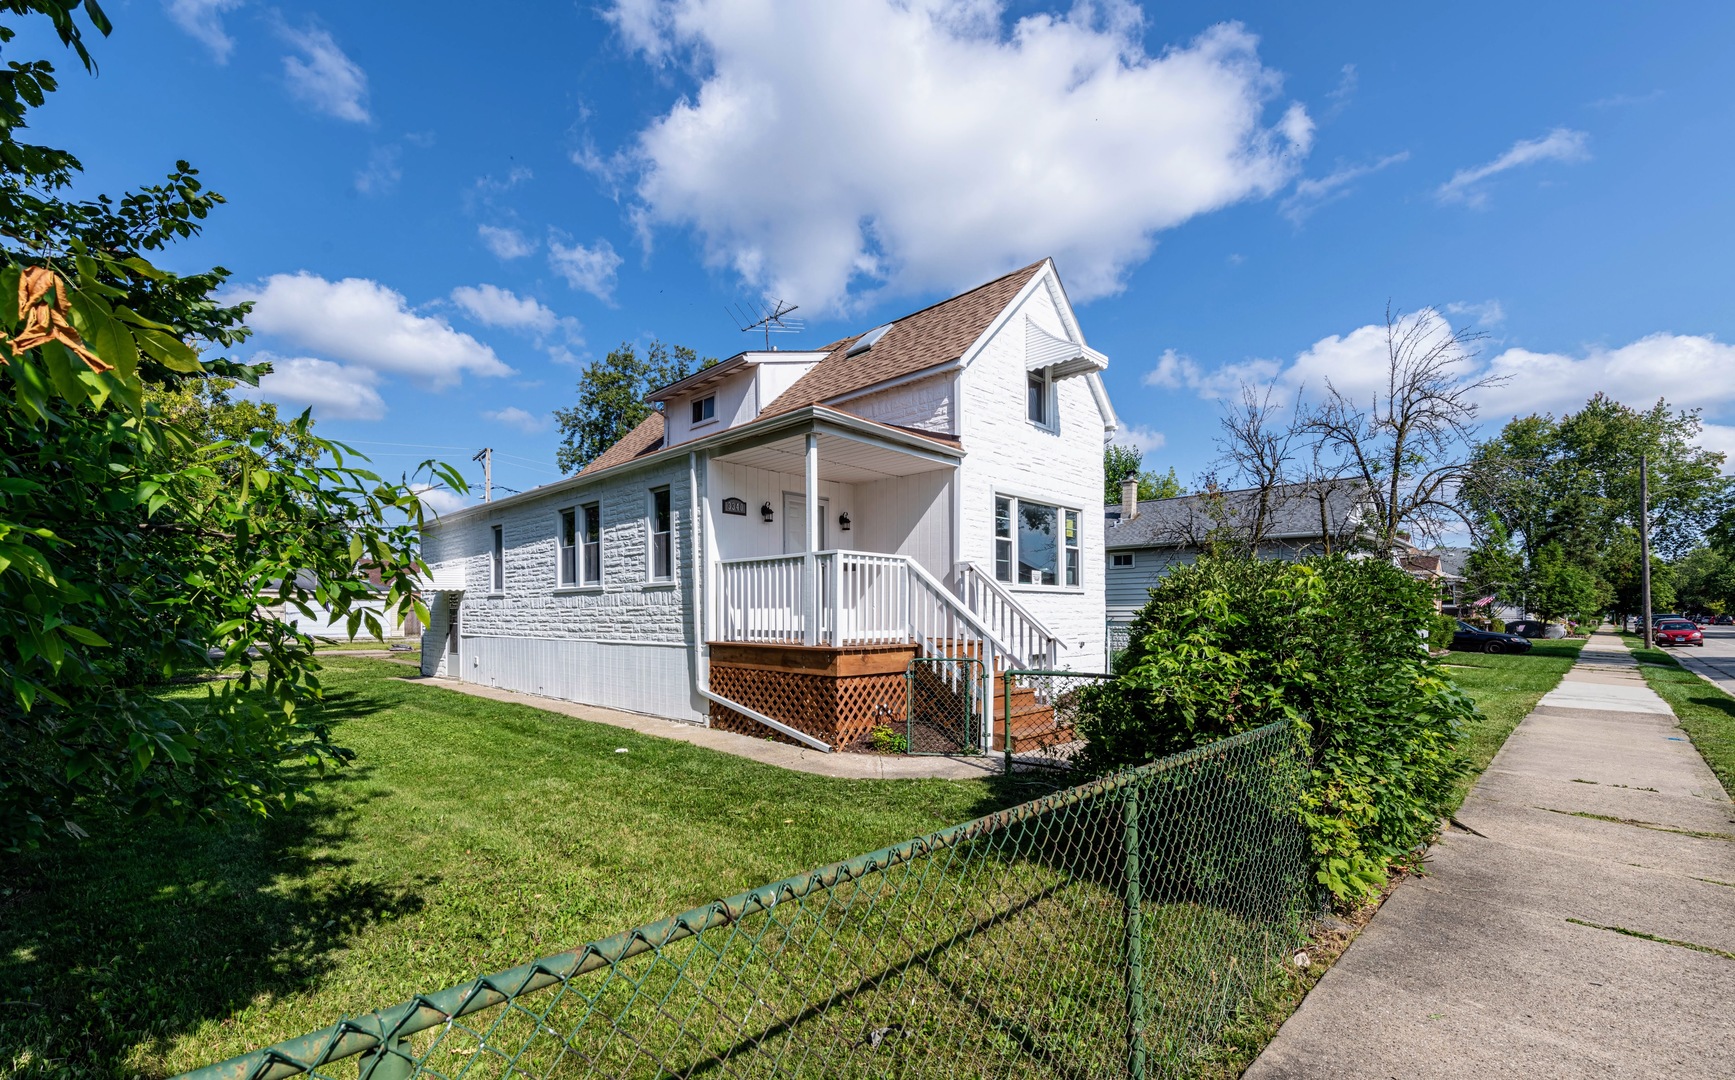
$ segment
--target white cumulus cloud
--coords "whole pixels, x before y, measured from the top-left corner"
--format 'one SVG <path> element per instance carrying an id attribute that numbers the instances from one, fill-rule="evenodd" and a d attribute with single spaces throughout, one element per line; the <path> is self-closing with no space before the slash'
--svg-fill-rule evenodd
<path id="1" fill-rule="evenodd" d="M 418 484 L 411 486 L 422 503 L 425 511 L 437 517 L 444 514 L 451 513 L 464 508 L 468 503 L 466 499 L 447 488 L 426 484 Z"/>
<path id="2" fill-rule="evenodd" d="M 301 54 L 283 57 L 285 78 L 292 95 L 317 110 L 342 120 L 361 123 L 369 121 L 367 77 L 364 71 L 342 51 L 328 31 L 315 27 L 299 30 L 281 24 L 278 31 L 285 41 Z"/>
<path id="3" fill-rule="evenodd" d="M 482 414 L 484 419 L 514 427 L 527 433 L 534 433 L 542 430 L 549 424 L 546 417 L 536 415 L 515 406 L 509 406 L 501 409 L 486 411 Z"/>
<path id="4" fill-rule="evenodd" d="M 1502 155 L 1480 166 L 1459 170 L 1435 191 L 1436 198 L 1443 203 L 1459 203 L 1476 208 L 1486 204 L 1487 192 L 1481 185 L 1486 180 L 1502 172 L 1543 162 L 1577 163 L 1589 159 L 1588 134 L 1564 127 L 1554 129 L 1540 138 L 1519 140 Z"/>
<path id="5" fill-rule="evenodd" d="M 1536 352 L 1518 347 L 1506 350 L 1491 360 L 1490 371 L 1510 377 L 1506 385 L 1490 393 L 1486 405 L 1503 413 L 1557 412 L 1577 410 L 1598 390 L 1632 407 L 1649 407 L 1661 397 L 1677 408 L 1704 408 L 1709 412 L 1735 404 L 1735 346 L 1708 336 L 1655 333 L 1618 347 L 1590 346 L 1578 353 Z"/>
<path id="6" fill-rule="evenodd" d="M 165 0 L 164 7 L 169 18 L 185 32 L 206 46 L 219 64 L 226 64 L 234 48 L 234 41 L 225 30 L 222 20 L 224 14 L 241 6 L 244 0 Z"/>
<path id="7" fill-rule="evenodd" d="M 452 291 L 451 298 L 468 316 L 482 325 L 543 333 L 551 332 L 559 322 L 559 317 L 550 309 L 531 297 L 521 297 L 507 289 L 486 283 L 476 286 L 459 286 Z"/>
<path id="8" fill-rule="evenodd" d="M 483 376 L 502 376 L 514 373 L 490 348 L 470 335 L 453 329 L 444 319 L 412 312 L 401 294 L 371 279 L 348 278 L 333 282 L 305 271 L 294 274 L 276 274 L 257 284 L 230 290 L 229 300 L 251 300 L 255 305 L 248 322 L 257 332 L 356 367 L 405 376 L 437 389 L 456 384 L 465 373 Z"/>
<path id="9" fill-rule="evenodd" d="M 1116 443 L 1133 447 L 1145 454 L 1159 449 L 1166 445 L 1166 434 L 1141 425 L 1128 425 L 1118 432 L 1115 439 Z"/>
<path id="10" fill-rule="evenodd" d="M 844 308 L 859 291 L 912 292 L 968 285 L 1044 255 L 1056 256 L 1076 299 L 1116 293 L 1129 269 L 1148 257 L 1160 231 L 1239 200 L 1269 196 L 1289 182 L 1312 142 L 1313 122 L 1298 103 L 1268 121 L 1265 111 L 1280 92 L 1280 76 L 1259 60 L 1256 37 L 1235 22 L 1214 26 L 1191 41 L 1150 55 L 1142 45 L 1143 15 L 1127 0 L 1074 4 L 1066 14 L 1034 13 L 1009 22 L 1000 0 L 613 0 L 606 13 L 628 46 L 653 64 L 678 62 L 699 84 L 639 134 L 622 159 L 635 177 L 636 219 L 647 236 L 658 226 L 693 229 L 711 262 L 812 311 Z"/>
<path id="11" fill-rule="evenodd" d="M 1572 352 L 1545 352 L 1515 347 L 1471 359 L 1461 370 L 1466 380 L 1490 375 L 1504 380 L 1479 392 L 1482 422 L 1501 423 L 1513 415 L 1575 412 L 1599 391 L 1633 408 L 1647 408 L 1661 398 L 1677 409 L 1701 409 L 1714 421 L 1735 414 L 1735 345 L 1704 335 L 1656 333 L 1617 347 L 1594 345 Z M 1330 384 L 1355 401 L 1366 403 L 1386 389 L 1388 361 L 1387 328 L 1379 322 L 1320 339 L 1288 361 L 1249 359 L 1209 367 L 1169 349 L 1143 378 L 1147 386 L 1191 390 L 1207 401 L 1233 401 L 1243 385 L 1273 386 L 1285 402 L 1303 390 L 1313 400 Z M 1415 326 L 1432 341 L 1442 340 L 1453 328 L 1442 313 L 1425 309 L 1398 316 L 1401 327 Z M 1703 443 L 1721 450 L 1735 428 L 1708 422 Z"/>
<path id="12" fill-rule="evenodd" d="M 575 243 L 567 245 L 558 232 L 551 231 L 548 242 L 550 267 L 564 277 L 572 288 L 588 293 L 605 302 L 611 301 L 618 268 L 622 260 L 608 241 L 604 239 L 591 246 Z"/>
<path id="13" fill-rule="evenodd" d="M 536 250 L 536 243 L 514 228 L 488 225 L 478 225 L 478 234 L 484 246 L 498 258 L 507 261 L 528 256 Z"/>
<path id="14" fill-rule="evenodd" d="M 378 377 L 375 372 L 362 368 L 350 367 L 313 357 L 279 357 L 266 353 L 256 353 L 250 359 L 255 362 L 270 361 L 274 370 L 262 378 L 257 390 L 241 386 L 237 391 L 299 410 L 311 406 L 318 418 L 325 419 L 379 420 L 386 414 L 386 405 L 377 388 Z"/>

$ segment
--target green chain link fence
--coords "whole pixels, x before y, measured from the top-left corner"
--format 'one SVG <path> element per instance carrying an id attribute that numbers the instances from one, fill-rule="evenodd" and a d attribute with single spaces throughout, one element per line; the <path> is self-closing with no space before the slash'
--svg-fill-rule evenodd
<path id="1" fill-rule="evenodd" d="M 1078 726 L 1086 708 L 1084 689 L 1114 678 L 1111 674 L 1054 670 L 1033 670 L 1011 669 L 996 680 L 998 711 L 998 733 L 1002 740 L 1006 773 L 1029 767 L 1071 768 L 1084 743 Z"/>
<path id="2" fill-rule="evenodd" d="M 299 1076 L 400 1080 L 410 1077 L 1134 1077 L 1188 1075 L 1216 1052 L 1225 1028 L 1260 990 L 1276 979 L 1318 905 L 1297 808 L 1307 766 L 1305 745 L 1292 727 L 1273 725 L 750 891 L 545 959 L 428 995 L 189 1074 L 202 1080 L 267 1080 Z"/>

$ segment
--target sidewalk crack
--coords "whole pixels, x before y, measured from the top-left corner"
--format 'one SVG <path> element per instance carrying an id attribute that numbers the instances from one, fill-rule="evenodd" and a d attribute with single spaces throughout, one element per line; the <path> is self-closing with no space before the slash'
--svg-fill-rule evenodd
<path id="1" fill-rule="evenodd" d="M 1621 934 L 1653 942 L 1667 944 L 1720 957 L 1729 960 L 1735 961 L 1735 953 L 1696 943 L 1662 937 L 1645 932 L 1623 927 L 1598 924 L 1569 917 L 1565 920 L 1572 924 Z"/>
<path id="2" fill-rule="evenodd" d="M 1677 828 L 1650 822 L 1582 811 L 1570 811 L 1534 805 L 1532 808 L 1551 813 L 1631 826 L 1649 830 L 1706 839 L 1735 843 L 1735 834 Z"/>

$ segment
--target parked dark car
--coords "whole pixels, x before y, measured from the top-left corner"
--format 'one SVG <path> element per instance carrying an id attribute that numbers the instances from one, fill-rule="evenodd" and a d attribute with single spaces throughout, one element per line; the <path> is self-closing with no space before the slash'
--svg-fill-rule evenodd
<path id="1" fill-rule="evenodd" d="M 1658 645 L 1689 645 L 1704 646 L 1703 633 L 1696 625 L 1685 619 L 1662 620 L 1654 626 L 1654 639 Z"/>
<path id="2" fill-rule="evenodd" d="M 1531 640 L 1513 633 L 1479 629 L 1458 619 L 1451 645 L 1452 649 L 1463 651 L 1478 651 L 1492 654 L 1529 652 L 1532 647 Z"/>
<path id="3" fill-rule="evenodd" d="M 1506 624 L 1506 632 L 1523 637 L 1546 637 L 1548 633 L 1548 623 L 1539 621 L 1534 618 L 1517 618 Z"/>
<path id="4" fill-rule="evenodd" d="M 1724 614 L 1716 617 L 1714 621 L 1714 625 L 1723 626 L 1735 625 L 1735 615 Z"/>

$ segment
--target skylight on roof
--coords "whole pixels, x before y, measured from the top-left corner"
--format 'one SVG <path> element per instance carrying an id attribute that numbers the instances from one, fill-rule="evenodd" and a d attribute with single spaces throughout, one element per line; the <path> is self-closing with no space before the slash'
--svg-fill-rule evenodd
<path id="1" fill-rule="evenodd" d="M 867 351 L 879 340 L 883 337 L 893 324 L 883 324 L 862 335 L 847 351 L 846 356 L 854 356 Z"/>

